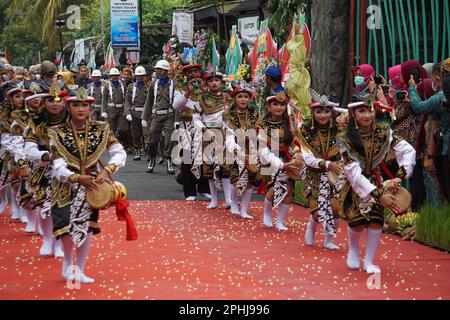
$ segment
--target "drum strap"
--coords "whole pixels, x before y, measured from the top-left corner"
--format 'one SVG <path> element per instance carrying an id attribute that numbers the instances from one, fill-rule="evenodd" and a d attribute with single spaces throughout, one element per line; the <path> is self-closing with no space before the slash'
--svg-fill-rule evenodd
<path id="1" fill-rule="evenodd" d="M 127 233 L 126 237 L 128 241 L 135 240 L 138 238 L 135 224 L 133 219 L 128 210 L 129 203 L 124 199 L 119 197 L 116 201 L 116 214 L 119 221 L 126 221 L 126 225 Z M 109 177 L 115 189 L 120 193 L 120 191 L 109 173 Z M 101 160 L 98 160 L 98 162 L 103 169 L 106 169 Z"/>
<path id="2" fill-rule="evenodd" d="M 381 168 L 386 175 L 387 175 L 390 180 L 391 178 L 391 180 L 395 178 L 386 165 L 385 161 L 383 161 L 380 166 L 381 166 Z"/>

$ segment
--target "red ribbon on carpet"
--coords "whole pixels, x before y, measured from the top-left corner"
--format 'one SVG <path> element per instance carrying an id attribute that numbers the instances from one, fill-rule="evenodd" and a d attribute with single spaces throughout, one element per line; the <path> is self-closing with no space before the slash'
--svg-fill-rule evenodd
<path id="1" fill-rule="evenodd" d="M 134 221 L 128 211 L 129 204 L 126 200 L 119 197 L 116 201 L 116 216 L 117 214 L 118 221 L 126 221 L 126 230 L 127 236 L 126 234 L 127 241 L 137 240 L 138 237 Z"/>

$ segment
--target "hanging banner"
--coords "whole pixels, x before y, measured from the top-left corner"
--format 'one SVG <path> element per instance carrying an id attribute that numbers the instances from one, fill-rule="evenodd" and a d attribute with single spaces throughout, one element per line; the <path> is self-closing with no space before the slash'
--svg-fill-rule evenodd
<path id="1" fill-rule="evenodd" d="M 139 47 L 139 38 L 138 15 L 138 0 L 110 0 L 111 24 L 111 37 L 112 47 L 116 48 L 125 47 Z"/>
<path id="2" fill-rule="evenodd" d="M 252 40 L 255 41 L 258 36 L 259 32 L 259 16 L 256 16 L 252 17 L 238 18 L 238 30 L 241 34 L 243 37 L 247 37 Z"/>
<path id="3" fill-rule="evenodd" d="M 172 35 L 178 37 L 179 43 L 187 43 L 193 45 L 194 21 L 194 15 L 193 13 L 174 11 L 173 14 Z"/>
<path id="4" fill-rule="evenodd" d="M 75 47 L 73 53 L 73 57 L 72 62 L 73 66 L 78 66 L 79 63 L 83 60 L 85 60 L 85 50 L 84 39 L 76 39 L 75 42 Z"/>

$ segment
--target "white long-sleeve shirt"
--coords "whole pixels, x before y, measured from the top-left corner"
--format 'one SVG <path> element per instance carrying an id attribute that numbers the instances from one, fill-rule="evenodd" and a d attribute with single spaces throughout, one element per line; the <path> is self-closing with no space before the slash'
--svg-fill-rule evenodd
<path id="1" fill-rule="evenodd" d="M 362 174 L 362 169 L 358 161 L 354 161 L 344 166 L 344 171 L 351 186 L 353 190 L 359 197 L 364 199 L 368 197 L 370 193 L 377 189 L 377 186 L 371 183 L 369 179 Z M 406 178 L 411 177 L 416 161 L 415 162 L 416 153 L 415 149 L 406 141 L 402 140 L 394 146 L 392 146 L 395 152 L 397 161 L 400 167 L 404 167 L 406 174 Z M 389 143 L 393 142 L 392 131 L 391 133 Z"/>
<path id="2" fill-rule="evenodd" d="M 24 152 L 26 155 L 27 160 L 35 163 L 38 165 L 44 165 L 47 163 L 43 161 L 42 160 L 42 156 L 47 153 L 51 153 L 49 151 L 43 150 L 39 150 L 39 146 L 36 142 L 26 141 L 25 144 L 24 148 Z"/>
<path id="3" fill-rule="evenodd" d="M 117 169 L 123 168 L 126 162 L 127 154 L 123 147 L 120 143 L 115 143 L 108 148 L 108 152 L 110 156 L 110 160 L 107 165 L 111 164 L 115 165 Z M 58 158 L 53 161 L 53 177 L 63 182 L 67 181 L 68 177 L 75 173 L 68 168 L 68 165 L 64 159 L 65 158 Z M 52 141 L 50 143 L 52 146 Z"/>
<path id="4" fill-rule="evenodd" d="M 301 153 L 302 151 L 302 156 L 304 160 L 305 165 L 312 168 L 316 169 L 320 169 L 319 164 L 324 159 L 317 158 L 311 153 L 302 148 Z M 329 164 L 330 166 L 331 161 L 325 161 L 325 165 L 328 170 Z"/>

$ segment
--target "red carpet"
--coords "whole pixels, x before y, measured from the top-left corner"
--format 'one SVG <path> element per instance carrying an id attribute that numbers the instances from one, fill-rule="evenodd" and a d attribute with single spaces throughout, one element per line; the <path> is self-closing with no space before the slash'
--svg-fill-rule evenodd
<path id="1" fill-rule="evenodd" d="M 189 203 L 182 201 L 157 201 L 153 202 L 132 202 L 130 210 L 136 220 L 140 240 L 126 242 L 125 237 L 125 223 L 115 221 L 114 211 L 102 212 L 100 222 L 103 231 L 96 237 L 88 260 L 86 274 L 97 279 L 93 285 L 82 285 L 80 289 L 68 289 L 61 276 L 61 262 L 53 258 L 41 258 L 38 253 L 41 243 L 40 236 L 27 234 L 22 231 L 23 224 L 10 220 L 7 210 L 0 218 L 0 299 L 224 299 L 450 299 L 450 255 L 418 244 L 404 241 L 397 237 L 384 234 L 376 262 L 382 269 L 380 289 L 368 290 L 367 283 L 368 275 L 361 271 L 352 271 L 346 268 L 346 226 L 342 223 L 337 242 L 342 248 L 335 253 L 321 248 L 323 236 L 319 231 L 315 247 L 306 247 L 303 242 L 307 218 L 305 209 L 294 206 L 287 219 L 288 233 L 282 233 L 262 227 L 262 202 L 251 203 L 250 214 L 255 215 L 255 220 L 249 221 L 234 217 L 224 210 L 205 210 L 205 202 Z"/>

